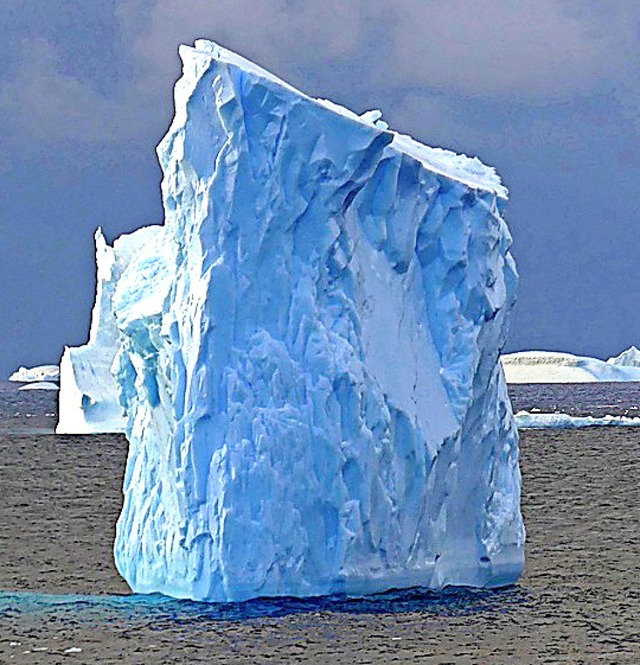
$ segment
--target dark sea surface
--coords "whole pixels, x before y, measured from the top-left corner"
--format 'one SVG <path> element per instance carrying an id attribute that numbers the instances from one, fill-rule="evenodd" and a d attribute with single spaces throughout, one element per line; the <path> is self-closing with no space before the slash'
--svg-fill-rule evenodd
<path id="1" fill-rule="evenodd" d="M 528 533 L 526 573 L 516 586 L 496 591 L 451 590 L 439 594 L 412 590 L 362 599 L 332 598 L 309 600 L 282 599 L 218 605 L 171 600 L 161 596 L 131 595 L 114 567 L 111 553 L 115 526 L 122 500 L 121 488 L 127 445 L 123 435 L 54 436 L 57 392 L 17 391 L 16 384 L 0 384 L 0 663 L 310 663 L 640 663 L 640 430 L 621 427 L 575 430 L 526 431 L 521 433 L 522 503 Z M 634 415 L 640 400 L 640 384 L 511 385 L 514 409 L 561 411 L 577 415 Z"/>
<path id="2" fill-rule="evenodd" d="M 553 384 L 513 384 L 508 387 L 514 411 L 537 409 L 543 412 L 564 413 L 574 416 L 588 416 L 601 417 L 607 415 L 636 417 L 640 415 L 640 382 L 602 382 L 600 383 Z"/>

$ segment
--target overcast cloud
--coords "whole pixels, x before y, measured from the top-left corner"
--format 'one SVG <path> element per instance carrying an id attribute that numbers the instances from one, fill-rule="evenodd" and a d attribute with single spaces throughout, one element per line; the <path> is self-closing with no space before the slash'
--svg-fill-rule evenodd
<path id="1" fill-rule="evenodd" d="M 101 67 L 118 77 L 121 68 L 114 66 L 119 57 L 129 60 L 130 77 L 122 77 L 106 90 L 96 89 L 94 79 L 81 66 L 65 65 L 71 43 L 67 38 L 37 36 L 17 44 L 18 64 L 0 86 L 0 107 L 15 124 L 38 140 L 66 137 L 90 140 L 128 140 L 166 120 L 165 101 L 172 82 L 180 74 L 176 46 L 204 35 L 237 50 L 294 83 L 310 94 L 343 98 L 408 97 L 407 110 L 411 113 L 422 98 L 431 120 L 437 108 L 445 118 L 448 106 L 441 97 L 475 97 L 534 104 L 563 101 L 600 92 L 614 96 L 630 119 L 637 115 L 638 77 L 638 11 L 636 1 L 600 2 L 581 0 L 403 0 L 394 3 L 377 0 L 327 0 L 321 3 L 287 0 L 120 0 L 112 4 L 117 23 L 110 36 L 112 48 L 106 51 Z M 148 104 L 147 117 L 139 111 L 143 99 Z"/>
<path id="2" fill-rule="evenodd" d="M 8 0 L 0 3 L 0 118 L 0 378 L 20 363 L 55 362 L 64 344 L 85 341 L 94 288 L 92 241 L 94 229 L 102 225 L 108 238 L 162 218 L 159 189 L 160 174 L 153 150 L 173 116 L 171 89 L 180 72 L 177 46 L 205 36 L 245 55 L 311 95 L 330 98 L 359 112 L 379 107 L 393 127 L 426 142 L 475 155 L 498 168 L 512 194 L 507 213 L 522 281 L 508 349 L 547 348 L 606 356 L 640 340 L 640 254 L 635 245 L 640 205 L 640 4 L 635 0 L 176 0 Z"/>

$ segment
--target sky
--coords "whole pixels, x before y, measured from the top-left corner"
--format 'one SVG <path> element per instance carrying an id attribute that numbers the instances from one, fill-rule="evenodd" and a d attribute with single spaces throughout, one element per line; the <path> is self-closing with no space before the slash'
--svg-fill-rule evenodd
<path id="1" fill-rule="evenodd" d="M 358 112 L 379 107 L 392 128 L 430 144 L 477 156 L 497 168 L 511 193 L 506 215 L 514 240 L 513 249 L 521 279 L 507 350 L 550 349 L 607 357 L 640 340 L 640 116 L 640 2 L 627 0 L 275 0 L 1 0 L 0 13 L 0 379 L 18 366 L 57 362 L 64 346 L 86 342 L 95 285 L 93 233 L 101 225 L 108 240 L 149 223 L 161 223 L 160 172 L 154 151 L 173 115 L 172 88 L 180 73 L 177 45 L 202 37 L 213 39 L 262 65 L 308 94 L 331 99 Z"/>

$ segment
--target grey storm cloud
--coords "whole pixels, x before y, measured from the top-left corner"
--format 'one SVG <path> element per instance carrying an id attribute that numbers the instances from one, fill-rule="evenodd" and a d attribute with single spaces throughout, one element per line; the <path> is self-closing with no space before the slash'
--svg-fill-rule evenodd
<path id="1" fill-rule="evenodd" d="M 111 237 L 163 217 L 157 186 L 161 176 L 153 150 L 169 124 L 173 111 L 171 88 L 180 73 L 177 45 L 208 37 L 252 59 L 310 95 L 326 97 L 360 112 L 379 107 L 392 127 L 427 143 L 477 155 L 497 167 L 512 192 L 508 213 L 521 280 L 509 349 L 550 348 L 606 357 L 637 341 L 640 326 L 638 273 L 640 262 L 634 242 L 640 198 L 637 185 L 640 172 L 640 6 L 637 0 L 195 0 L 0 0 L 0 118 L 0 340 L 0 375 L 22 364 L 50 362 L 66 343 L 83 342 L 94 289 L 91 238 L 98 225 Z"/>
<path id="2" fill-rule="evenodd" d="M 428 120 L 439 110 L 442 121 L 451 123 L 443 95 L 509 100 L 515 97 L 528 104 L 555 102 L 603 91 L 618 97 L 631 118 L 636 113 L 638 84 L 638 10 L 635 2 L 602 2 L 578 0 L 406 0 L 391 3 L 378 0 L 327 0 L 321 3 L 287 0 L 122 0 L 112 3 L 116 20 L 110 37 L 115 46 L 100 65 L 118 76 L 113 57 L 126 59 L 131 74 L 105 91 L 97 89 L 84 73 L 61 65 L 67 40 L 73 40 L 73 33 L 59 39 L 38 37 L 17 43 L 18 62 L 9 79 L 0 84 L 0 109 L 30 136 L 43 140 L 69 138 L 99 141 L 130 139 L 152 130 L 156 136 L 167 117 L 168 91 L 179 74 L 177 46 L 200 37 L 210 37 L 268 67 L 311 94 L 338 97 L 340 101 L 354 101 L 354 90 L 368 100 L 397 98 L 400 122 L 405 111 L 410 127 L 418 122 L 421 102 Z"/>

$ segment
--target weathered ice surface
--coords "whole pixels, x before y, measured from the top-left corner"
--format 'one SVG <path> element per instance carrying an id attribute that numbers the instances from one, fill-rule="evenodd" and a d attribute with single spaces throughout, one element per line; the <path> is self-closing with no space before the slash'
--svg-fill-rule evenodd
<path id="1" fill-rule="evenodd" d="M 329 102 L 309 98 L 248 61 L 202 39 L 180 51 L 185 71 L 175 90 L 175 120 L 157 150 L 163 171 L 164 230 L 135 253 L 117 283 L 112 304 L 123 341 L 114 366 L 128 418 L 129 453 L 115 547 L 116 565 L 133 590 L 215 601 L 279 595 L 364 594 L 394 587 L 492 586 L 514 583 L 523 568 L 524 529 L 521 517 L 517 434 L 499 360 L 518 278 L 509 249 L 512 240 L 501 215 L 508 195 L 494 171 L 473 159 L 425 146 L 388 130 L 376 111 L 360 116 Z"/>
<path id="2" fill-rule="evenodd" d="M 507 383 L 583 383 L 603 381 L 609 382 L 628 381 L 640 381 L 640 358 L 634 346 L 618 356 L 605 361 L 595 358 L 564 353 L 544 351 L 527 351 L 503 355 L 501 359 Z"/>
<path id="3" fill-rule="evenodd" d="M 112 305 L 112 298 L 116 283 L 134 253 L 153 238 L 162 227 L 149 226 L 118 238 L 112 247 L 107 244 L 100 229 L 95 233 L 97 276 L 96 298 L 93 311 L 88 344 L 78 347 L 65 347 L 60 366 L 59 422 L 55 431 L 59 434 L 79 434 L 124 432 L 126 422 L 124 411 L 119 401 L 117 385 L 110 371 L 113 360 L 120 344 L 120 334 L 116 325 Z"/>

